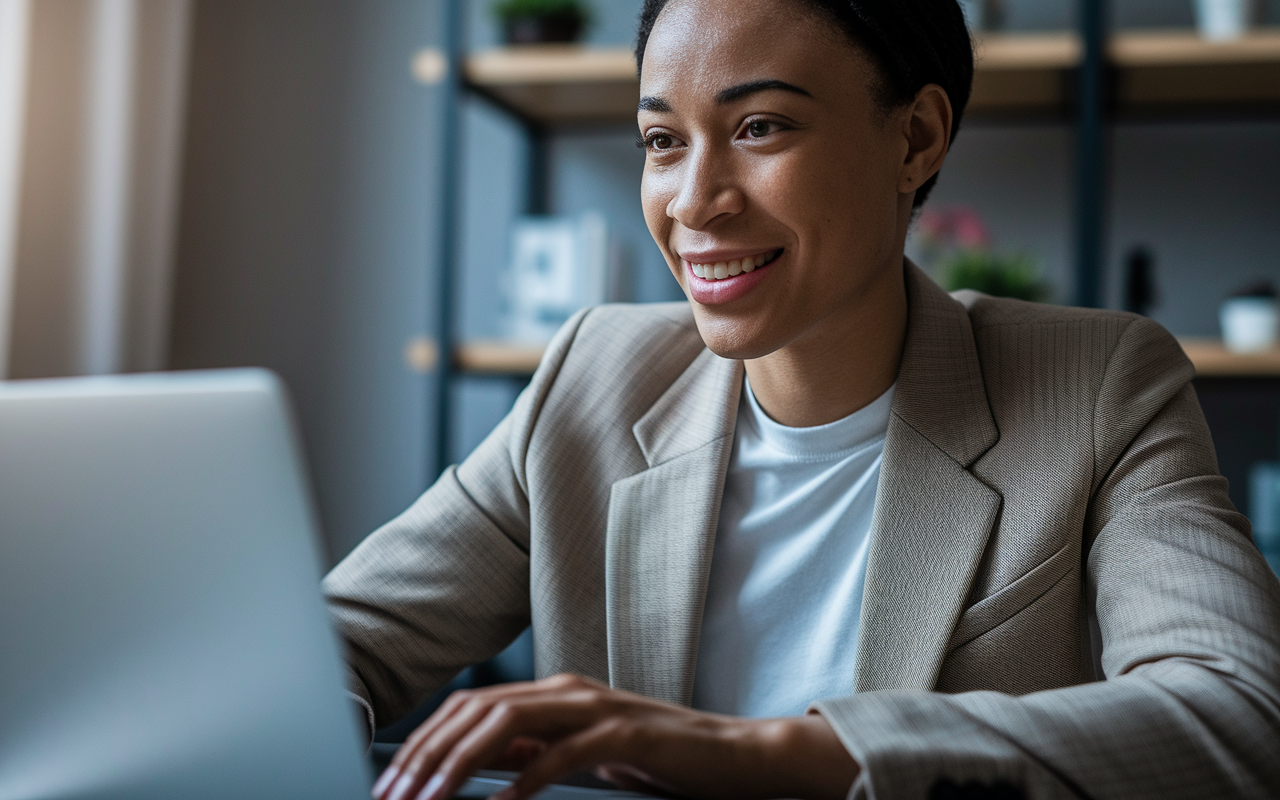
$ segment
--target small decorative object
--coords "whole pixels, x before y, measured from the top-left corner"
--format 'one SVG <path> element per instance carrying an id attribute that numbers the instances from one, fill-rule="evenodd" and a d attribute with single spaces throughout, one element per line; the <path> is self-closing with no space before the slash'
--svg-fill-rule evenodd
<path id="1" fill-rule="evenodd" d="M 503 27 L 506 41 L 510 45 L 551 43 L 567 43 L 577 41 L 589 19 L 588 11 L 582 0 L 501 0 L 492 7 Z"/>
<path id="2" fill-rule="evenodd" d="M 1153 254 L 1147 247 L 1139 246 L 1131 249 L 1125 259 L 1124 310 L 1147 316 L 1157 297 L 1155 278 L 1155 259 Z"/>
<path id="3" fill-rule="evenodd" d="M 976 31 L 997 31 L 1003 29 L 1005 13 L 1003 0 L 959 0 L 970 29 Z"/>
<path id="4" fill-rule="evenodd" d="M 1238 39 L 1244 35 L 1254 20 L 1256 5 L 1254 0 L 1196 0 L 1196 11 L 1197 25 L 1200 35 L 1208 41 L 1228 41 Z"/>
<path id="5" fill-rule="evenodd" d="M 596 211 L 576 216 L 524 217 L 517 221 L 512 236 L 512 260 L 507 283 L 508 295 L 507 336 L 513 340 L 529 343 L 545 343 L 572 314 L 586 306 L 626 299 L 617 248 L 612 246 L 605 217 Z"/>
<path id="6" fill-rule="evenodd" d="M 1276 290 L 1270 282 L 1264 281 L 1252 285 L 1228 297 L 1220 306 L 1220 321 L 1224 343 L 1228 350 L 1238 353 L 1250 353 L 1264 351 L 1276 344 L 1280 326 L 1280 314 L 1277 309 Z"/>
<path id="7" fill-rule="evenodd" d="M 918 240 L 935 276 L 943 287 L 949 291 L 971 289 L 991 295 L 1040 302 L 1048 300 L 1051 295 L 1050 287 L 1041 279 L 1034 261 L 1025 255 L 996 252 L 991 248 L 991 237 L 980 216 L 971 209 L 963 207 L 925 208 L 917 222 Z"/>

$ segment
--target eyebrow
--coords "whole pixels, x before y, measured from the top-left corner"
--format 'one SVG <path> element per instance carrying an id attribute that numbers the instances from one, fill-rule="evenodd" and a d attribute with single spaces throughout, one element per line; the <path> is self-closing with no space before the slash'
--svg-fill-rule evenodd
<path id="1" fill-rule="evenodd" d="M 728 104 L 759 92 L 775 90 L 780 90 L 811 98 L 812 94 L 800 87 L 777 79 L 765 79 L 748 82 L 727 88 L 719 92 L 716 96 L 717 103 Z"/>
<path id="2" fill-rule="evenodd" d="M 812 96 L 807 90 L 784 81 L 773 79 L 762 79 L 732 86 L 718 92 L 715 98 L 718 104 L 725 105 L 735 102 L 753 94 L 765 91 L 780 90 L 811 98 Z M 658 113 L 672 113 L 672 106 L 664 98 L 653 96 L 645 96 L 640 99 L 637 110 Z"/>
<path id="3" fill-rule="evenodd" d="M 668 102 L 661 97 L 645 96 L 640 99 L 637 110 L 640 112 L 647 111 L 657 113 L 672 113 L 672 108 Z"/>

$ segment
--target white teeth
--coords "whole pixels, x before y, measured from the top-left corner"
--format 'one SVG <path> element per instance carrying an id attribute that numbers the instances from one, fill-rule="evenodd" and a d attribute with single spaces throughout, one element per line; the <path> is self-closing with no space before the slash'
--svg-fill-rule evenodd
<path id="1" fill-rule="evenodd" d="M 773 253 L 766 253 L 761 255 L 711 264 L 704 264 L 690 263 L 690 268 L 695 277 L 705 280 L 721 280 L 744 273 L 748 273 L 763 265 L 769 260 Z"/>

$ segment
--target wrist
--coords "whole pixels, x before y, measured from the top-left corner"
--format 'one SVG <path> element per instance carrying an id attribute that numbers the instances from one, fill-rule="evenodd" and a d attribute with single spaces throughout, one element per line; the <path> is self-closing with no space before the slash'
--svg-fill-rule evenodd
<path id="1" fill-rule="evenodd" d="M 800 798 L 804 800 L 843 800 L 860 772 L 859 765 L 841 742 L 834 730 L 824 718 L 816 714 L 808 714 L 804 716 L 760 721 L 761 759 L 768 765 L 768 773 L 778 777 L 778 796 Z"/>

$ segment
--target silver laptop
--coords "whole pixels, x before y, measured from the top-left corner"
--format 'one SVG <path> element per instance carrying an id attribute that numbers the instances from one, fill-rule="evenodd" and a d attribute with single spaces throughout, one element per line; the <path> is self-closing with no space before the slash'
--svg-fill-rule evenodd
<path id="1" fill-rule="evenodd" d="M 0 383 L 0 800 L 280 800 L 354 800 L 368 798 L 372 781 L 353 705 L 345 698 L 339 650 L 318 590 L 321 564 L 308 492 L 281 386 L 271 374 L 257 369 Z M 464 786 L 459 797 L 486 797 L 509 784 L 510 774 L 484 773 Z M 552 786 L 541 800 L 640 797 L 629 793 Z"/>
<path id="2" fill-rule="evenodd" d="M 371 778 L 353 708 L 343 693 L 338 641 L 331 632 L 318 588 L 321 567 L 309 500 L 280 386 L 267 371 L 218 372 L 0 383 L 0 798 L 114 800 L 266 798 L 367 799 Z"/>

